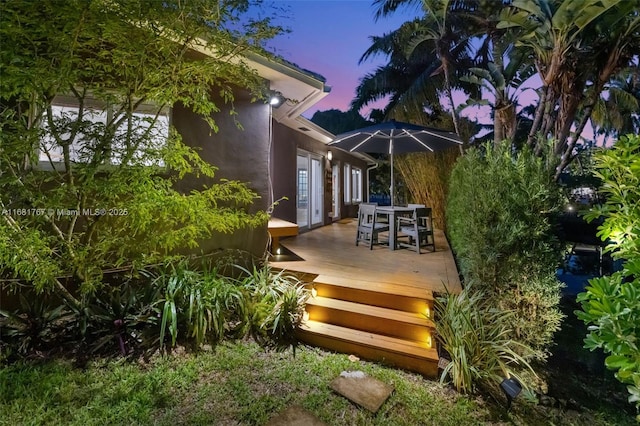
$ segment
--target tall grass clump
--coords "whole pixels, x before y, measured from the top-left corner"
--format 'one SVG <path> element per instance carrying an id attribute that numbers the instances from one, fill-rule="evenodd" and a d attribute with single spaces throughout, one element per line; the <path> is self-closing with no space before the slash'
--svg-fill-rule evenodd
<path id="1" fill-rule="evenodd" d="M 465 290 L 458 294 L 452 294 L 435 299 L 436 328 L 439 347 L 445 350 L 452 359 L 441 372 L 441 383 L 449 379 L 458 392 L 470 393 L 480 384 L 497 384 L 504 378 L 514 376 L 522 383 L 527 383 L 518 376 L 517 371 L 525 368 L 533 372 L 527 360 L 532 352 L 530 348 L 512 339 L 510 325 L 513 321 L 514 312 L 505 312 L 486 306 L 486 298 L 482 291 L 473 292 Z"/>
<path id="2" fill-rule="evenodd" d="M 206 343 L 218 343 L 226 336 L 237 335 L 239 330 L 243 330 L 247 321 L 246 310 L 246 298 L 241 288 L 237 287 L 233 281 L 218 274 L 217 269 L 213 268 L 198 270 L 191 268 L 187 262 L 181 262 L 176 265 L 171 265 L 156 277 L 156 284 L 164 290 L 164 297 L 160 302 L 162 306 L 162 317 L 160 329 L 160 341 L 163 345 L 168 334 L 171 338 L 171 346 L 175 346 L 181 329 L 187 338 L 192 340 L 195 347 L 199 347 Z"/>
<path id="3" fill-rule="evenodd" d="M 411 195 L 412 201 L 432 208 L 433 214 L 434 226 L 440 229 L 446 229 L 445 216 L 446 201 L 449 188 L 449 177 L 456 161 L 460 154 L 457 147 L 448 150 L 430 153 L 414 153 L 397 156 L 396 165 Z"/>
<path id="4" fill-rule="evenodd" d="M 488 144 L 480 148 L 471 149 L 459 160 L 452 173 L 446 213 L 449 237 L 465 284 L 471 292 L 482 292 L 487 301 L 487 307 L 504 312 L 514 312 L 510 338 L 534 349 L 535 357 L 542 360 L 547 358 L 554 334 L 559 328 L 562 318 L 559 307 L 561 283 L 554 276 L 561 257 L 561 248 L 553 232 L 554 215 L 561 204 L 561 193 L 551 178 L 542 161 L 530 152 L 512 153 L 508 144 L 495 147 Z"/>
<path id="5" fill-rule="evenodd" d="M 301 281 L 293 275 L 282 270 L 276 271 L 267 263 L 260 267 L 254 266 L 252 270 L 240 267 L 244 274 L 241 283 L 248 297 L 247 314 L 249 321 L 249 332 L 260 344 L 278 349 L 285 349 L 291 346 L 295 350 L 296 344 L 295 329 L 302 323 L 305 303 L 309 296 L 309 292 Z"/>

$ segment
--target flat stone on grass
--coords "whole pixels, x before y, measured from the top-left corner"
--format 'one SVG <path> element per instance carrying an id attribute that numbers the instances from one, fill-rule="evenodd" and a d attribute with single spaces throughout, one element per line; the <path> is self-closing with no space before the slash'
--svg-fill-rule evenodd
<path id="1" fill-rule="evenodd" d="M 275 416 L 271 418 L 267 425 L 268 426 L 326 426 L 326 424 L 321 421 L 311 413 L 298 405 L 292 405 Z"/>
<path id="2" fill-rule="evenodd" d="M 375 414 L 382 405 L 389 397 L 394 390 L 394 386 L 390 385 L 368 376 L 361 372 L 344 372 L 330 383 L 330 387 L 337 393 L 370 411 Z"/>

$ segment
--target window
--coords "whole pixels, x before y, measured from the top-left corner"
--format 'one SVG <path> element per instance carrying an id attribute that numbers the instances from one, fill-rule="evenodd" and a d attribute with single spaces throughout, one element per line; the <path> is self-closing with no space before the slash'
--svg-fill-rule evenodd
<path id="1" fill-rule="evenodd" d="M 358 203 L 362 202 L 362 173 L 361 169 L 353 167 L 351 170 L 351 176 L 352 190 L 351 194 L 353 203 Z"/>
<path id="2" fill-rule="evenodd" d="M 302 169 L 298 169 L 298 208 L 306 208 L 308 204 L 308 196 L 309 192 L 308 187 L 308 173 L 307 169 Z"/>
<path id="3" fill-rule="evenodd" d="M 349 164 L 344 164 L 344 200 L 345 204 L 359 203 L 362 202 L 362 170 L 358 168 L 353 167 Z"/>
<path id="4" fill-rule="evenodd" d="M 351 168 L 350 164 L 345 163 L 343 168 L 344 184 L 343 189 L 344 187 L 344 200 L 345 204 L 351 204 Z"/>
<path id="5" fill-rule="evenodd" d="M 69 157 L 72 162 L 88 162 L 92 160 L 96 146 L 107 133 L 107 125 L 118 119 L 123 119 L 108 143 L 103 164 L 121 164 L 125 157 L 128 163 L 163 166 L 162 160 L 152 153 L 165 145 L 169 135 L 169 109 L 165 108 L 158 113 L 158 106 L 150 103 L 141 104 L 131 116 L 125 116 L 103 102 L 92 99 L 85 99 L 83 115 L 78 121 L 79 108 L 77 99 L 69 96 L 55 96 L 51 108 L 56 134 L 49 128 L 49 121 L 45 119 L 43 127 L 44 133 L 40 146 L 39 159 L 41 165 L 55 165 L 64 162 L 62 143 L 69 142 Z"/>

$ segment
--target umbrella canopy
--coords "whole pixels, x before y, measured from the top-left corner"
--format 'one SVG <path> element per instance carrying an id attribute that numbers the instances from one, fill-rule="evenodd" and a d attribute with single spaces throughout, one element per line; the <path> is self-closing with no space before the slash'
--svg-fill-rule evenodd
<path id="1" fill-rule="evenodd" d="M 350 152 L 383 153 L 390 155 L 391 169 L 391 204 L 394 205 L 394 191 L 393 158 L 395 153 L 424 152 L 434 152 L 461 145 L 463 143 L 455 133 L 443 131 L 417 125 L 393 120 L 351 131 L 337 135 L 329 145 L 337 147 Z"/>

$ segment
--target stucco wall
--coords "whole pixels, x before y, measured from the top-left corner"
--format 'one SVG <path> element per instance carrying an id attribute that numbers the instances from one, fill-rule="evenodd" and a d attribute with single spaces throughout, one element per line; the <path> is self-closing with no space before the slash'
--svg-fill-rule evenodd
<path id="1" fill-rule="evenodd" d="M 331 163 L 326 160 L 327 153 L 330 149 L 327 145 L 310 137 L 299 131 L 294 130 L 274 121 L 273 127 L 274 143 L 273 152 L 273 176 L 274 196 L 275 200 L 286 196 L 288 200 L 282 201 L 275 207 L 273 216 L 296 223 L 296 160 L 297 148 L 316 154 L 325 158 L 324 164 L 325 172 L 330 177 L 332 164 L 340 164 L 340 183 L 344 182 L 343 169 L 342 165 L 346 162 L 363 170 L 363 194 L 366 194 L 366 170 L 367 166 L 365 162 L 343 151 L 332 149 L 333 159 Z M 345 205 L 343 199 L 343 189 L 341 183 L 340 195 L 341 204 L 340 209 L 340 218 L 353 217 L 357 214 L 357 206 Z M 330 185 L 325 185 L 323 224 L 330 224 L 329 213 L 331 209 L 331 189 Z"/>
<path id="2" fill-rule="evenodd" d="M 176 104 L 172 111 L 172 123 L 182 136 L 185 143 L 196 148 L 200 148 L 199 153 L 202 158 L 218 168 L 214 181 L 221 179 L 237 180 L 244 182 L 260 196 L 249 209 L 252 212 L 268 209 L 269 203 L 268 167 L 269 159 L 269 106 L 259 102 L 251 103 L 249 94 L 244 91 L 237 91 L 234 104 L 237 115 L 233 116 L 229 114 L 230 108 L 221 101 L 217 101 L 221 111 L 213 116 L 220 129 L 216 134 L 204 120 L 185 107 Z M 258 229 L 247 229 L 238 231 L 232 235 L 226 234 L 215 235 L 209 240 L 202 242 L 198 250 L 207 253 L 219 248 L 231 248 L 245 250 L 257 256 L 262 256 L 268 239 L 266 225 Z M 180 184 L 180 189 L 184 191 L 201 188 L 203 183 L 212 184 L 211 180 L 193 180 L 186 180 Z M 242 124 L 243 129 L 238 129 L 235 119 Z"/>

